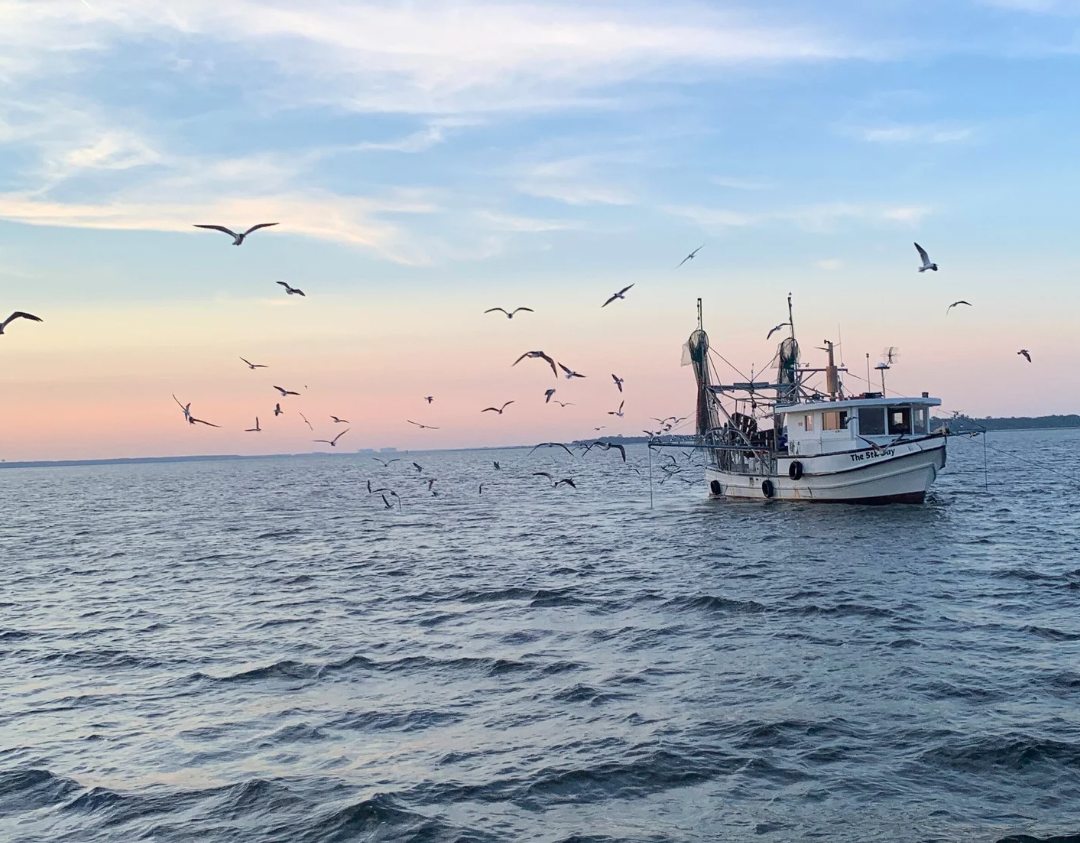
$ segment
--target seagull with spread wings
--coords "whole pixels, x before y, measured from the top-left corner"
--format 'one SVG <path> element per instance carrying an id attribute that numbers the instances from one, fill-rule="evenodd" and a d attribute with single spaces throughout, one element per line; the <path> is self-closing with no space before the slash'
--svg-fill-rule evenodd
<path id="1" fill-rule="evenodd" d="M 569 380 L 575 378 L 585 378 L 586 376 L 578 373 L 563 364 L 559 363 L 559 368 L 561 368 L 565 374 L 566 378 Z"/>
<path id="2" fill-rule="evenodd" d="M 512 400 L 504 403 L 501 408 L 491 407 L 486 408 L 481 411 L 482 412 L 494 411 L 500 415 L 502 415 L 505 409 L 511 404 L 516 402 Z"/>
<path id="3" fill-rule="evenodd" d="M 550 388 L 545 391 L 545 403 L 550 403 L 553 395 L 555 394 L 556 390 L 555 388 Z"/>
<path id="4" fill-rule="evenodd" d="M 931 261 L 925 249 L 916 242 L 914 245 L 920 257 L 922 264 L 918 269 L 919 274 L 929 270 L 937 272 L 938 268 L 937 264 Z"/>
<path id="5" fill-rule="evenodd" d="M 522 360 L 528 358 L 543 359 L 549 364 L 556 377 L 558 377 L 555 361 L 543 351 L 528 351 L 520 356 L 512 365 L 512 367 L 517 365 Z"/>
<path id="6" fill-rule="evenodd" d="M 313 427 L 309 421 L 306 418 L 303 413 L 299 413 L 299 414 L 301 418 L 309 428 L 309 429 L 313 431 Z"/>
<path id="7" fill-rule="evenodd" d="M 541 443 L 535 446 L 530 450 L 529 455 L 530 455 L 538 449 L 544 447 L 552 448 L 557 447 L 561 448 L 567 452 L 571 457 L 575 456 L 568 446 L 562 443 L 554 442 L 547 442 L 545 443 Z"/>
<path id="8" fill-rule="evenodd" d="M 424 400 L 430 405 L 433 401 L 434 400 L 433 396 L 425 396 L 423 400 Z"/>
<path id="9" fill-rule="evenodd" d="M 347 433 L 348 433 L 350 429 L 346 429 L 340 433 L 331 440 L 320 439 L 318 440 L 312 440 L 316 443 L 322 443 L 330 445 L 331 447 L 335 447 L 339 439 Z"/>
<path id="10" fill-rule="evenodd" d="M 552 488 L 557 489 L 561 485 L 567 485 L 576 490 L 576 486 L 574 482 L 571 478 L 565 478 L 557 480 L 548 472 L 535 472 L 532 476 L 543 476 L 553 483 Z"/>
<path id="11" fill-rule="evenodd" d="M 395 458 L 388 460 L 384 460 L 377 457 L 373 457 L 374 460 L 380 462 L 384 468 L 395 462 L 401 461 L 401 458 Z"/>
<path id="12" fill-rule="evenodd" d="M 255 428 L 247 429 L 243 432 L 261 432 L 262 430 L 258 419 L 260 418 L 256 417 L 256 421 Z"/>
<path id="13" fill-rule="evenodd" d="M 255 364 L 240 356 L 240 359 L 247 365 L 249 369 L 254 370 L 260 368 L 268 368 L 268 366 L 261 364 Z"/>
<path id="14" fill-rule="evenodd" d="M 418 423 L 414 421 L 406 419 L 407 422 L 421 429 L 439 430 L 439 427 Z"/>
<path id="15" fill-rule="evenodd" d="M 20 311 L 15 311 L 13 313 L 0 323 L 0 335 L 4 335 L 4 330 L 9 324 L 18 319 L 24 319 L 36 322 L 43 322 L 42 319 L 34 315 Z"/>
<path id="16" fill-rule="evenodd" d="M 239 246 L 243 243 L 246 237 L 255 231 L 260 229 L 278 225 L 278 223 L 263 223 L 255 225 L 240 234 L 220 225 L 214 225 L 196 224 L 194 227 L 219 231 L 227 234 L 234 238 L 233 246 Z"/>
<path id="17" fill-rule="evenodd" d="M 784 327 L 789 325 L 789 322 L 783 322 L 776 326 L 768 332 L 766 339 L 770 339 L 773 334 L 780 330 Z"/>
<path id="18" fill-rule="evenodd" d="M 274 416 L 276 417 L 284 413 L 281 407 L 280 403 L 276 403 L 274 410 Z"/>
<path id="19" fill-rule="evenodd" d="M 621 300 L 625 299 L 625 295 L 635 284 L 631 284 L 617 292 L 613 294 L 606 300 L 602 306 L 602 308 L 616 300 Z"/>
<path id="20" fill-rule="evenodd" d="M 621 394 L 623 390 L 624 379 L 612 374 L 613 381 L 617 388 Z"/>
<path id="21" fill-rule="evenodd" d="M 569 406 L 577 406 L 572 402 L 563 402 L 556 399 L 555 402 L 557 404 L 562 408 Z"/>
<path id="22" fill-rule="evenodd" d="M 534 312 L 531 308 L 525 307 L 520 307 L 516 308 L 512 311 L 508 311 L 500 307 L 496 307 L 484 311 L 485 314 L 493 312 L 501 312 L 505 314 L 508 319 L 512 319 L 515 314 L 519 312 Z"/>
<path id="23" fill-rule="evenodd" d="M 188 402 L 186 405 L 181 403 L 176 397 L 174 393 L 172 396 L 174 400 L 181 408 L 186 421 L 190 423 L 191 415 L 190 410 L 191 402 Z"/>
<path id="24" fill-rule="evenodd" d="M 287 283 L 282 281 L 278 281 L 277 284 L 283 286 L 286 292 L 289 296 L 298 295 L 302 297 L 306 297 L 306 294 L 301 289 L 293 287 Z"/>
<path id="25" fill-rule="evenodd" d="M 621 401 L 619 407 L 616 411 L 608 411 L 607 414 L 622 418 L 624 415 L 623 409 L 625 401 Z"/>
<path id="26" fill-rule="evenodd" d="M 691 252 L 688 256 L 684 258 L 676 268 L 680 268 L 683 264 L 690 260 L 694 259 L 697 253 L 703 248 L 705 244 L 704 244 Z"/>
<path id="27" fill-rule="evenodd" d="M 948 307 L 946 311 L 946 315 L 948 315 L 949 311 L 956 306 L 961 305 L 972 306 L 971 303 L 964 300 L 960 300 L 952 303 Z"/>
<path id="28" fill-rule="evenodd" d="M 1018 355 L 1022 356 L 1030 363 L 1032 362 L 1031 355 L 1027 349 L 1022 349 L 1017 352 Z"/>
<path id="29" fill-rule="evenodd" d="M 277 385 L 273 385 L 273 388 L 279 391 L 282 397 L 286 397 L 291 395 L 299 397 L 300 393 L 293 391 L 287 390 Z"/>
<path id="30" fill-rule="evenodd" d="M 350 423 L 349 421 L 340 418 L 334 415 L 329 415 L 335 424 L 346 423 Z"/>

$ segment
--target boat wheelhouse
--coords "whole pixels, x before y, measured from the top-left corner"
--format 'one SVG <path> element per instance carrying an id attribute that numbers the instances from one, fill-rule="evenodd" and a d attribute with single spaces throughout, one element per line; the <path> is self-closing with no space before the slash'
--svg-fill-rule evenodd
<path id="1" fill-rule="evenodd" d="M 685 350 L 698 381 L 697 432 L 693 446 L 706 452 L 705 477 L 711 497 L 859 503 L 921 503 L 946 461 L 946 431 L 931 431 L 931 410 L 942 402 L 924 393 L 918 397 L 887 397 L 883 391 L 846 394 L 841 377 L 847 370 L 834 364 L 834 344 L 826 340 L 827 364 L 824 368 L 801 368 L 789 296 L 789 335 L 780 343 L 775 360 L 777 373 L 774 381 L 717 383 L 711 363 L 708 337 L 702 328 L 699 299 L 699 328 L 691 336 Z M 813 388 L 811 380 L 824 374 L 824 388 Z"/>

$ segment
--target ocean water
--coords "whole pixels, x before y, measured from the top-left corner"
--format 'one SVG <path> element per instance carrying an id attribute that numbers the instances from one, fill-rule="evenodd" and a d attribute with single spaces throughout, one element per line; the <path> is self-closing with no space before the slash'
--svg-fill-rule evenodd
<path id="1" fill-rule="evenodd" d="M 994 841 L 1022 833 L 1042 837 L 1080 832 L 1080 431 L 990 434 L 985 488 L 981 439 L 951 440 L 948 466 L 926 506 L 867 507 L 708 501 L 697 469 L 655 486 L 650 510 L 647 451 L 630 447 L 626 466 L 614 451 L 573 459 L 555 451 L 424 453 L 384 468 L 366 456 L 0 470 L 0 841 L 328 843 L 340 841 Z M 397 490 L 402 506 L 387 510 L 367 482 Z M 574 478 L 578 488 L 553 488 L 533 471 Z"/>

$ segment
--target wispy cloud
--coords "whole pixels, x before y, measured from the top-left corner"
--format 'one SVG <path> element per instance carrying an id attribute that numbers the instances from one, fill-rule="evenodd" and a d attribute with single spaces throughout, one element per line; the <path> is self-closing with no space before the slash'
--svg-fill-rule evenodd
<path id="1" fill-rule="evenodd" d="M 299 7 L 291 0 L 187 0 L 169 5 L 154 3 L 112 4 L 91 9 L 77 4 L 13 0 L 0 5 L 0 73 L 9 78 L 71 72 L 73 63 L 92 64 L 124 44 L 158 39 L 169 54 L 195 43 L 233 45 L 219 72 L 234 74 L 236 61 L 273 68 L 275 78 L 244 77 L 245 87 L 268 101 L 323 101 L 360 111 L 441 113 L 537 107 L 574 100 L 618 83 L 694 68 L 702 70 L 875 57 L 874 49 L 811 25 L 769 23 L 751 14 L 714 11 L 699 4 L 618 4 L 552 2 L 523 4 L 466 0 L 453 4 L 424 0 L 407 4 L 359 3 L 352 0 L 311 0 Z"/>
<path id="2" fill-rule="evenodd" d="M 610 184 L 599 172 L 610 161 L 591 156 L 580 156 L 549 161 L 526 167 L 524 173 L 517 181 L 517 189 L 522 193 L 533 196 L 552 199 L 571 205 L 630 205 L 635 202 L 630 190 L 622 186 Z"/>
<path id="3" fill-rule="evenodd" d="M 805 231 L 821 233 L 832 233 L 845 221 L 869 224 L 899 224 L 916 228 L 923 218 L 931 212 L 930 208 L 910 206 L 874 206 L 846 203 L 824 203 L 799 208 L 753 213 L 745 213 L 731 210 L 696 206 L 665 206 L 663 210 L 674 215 L 690 218 L 707 230 L 716 230 L 733 227 L 760 226 L 782 222 L 790 223 Z"/>
<path id="4" fill-rule="evenodd" d="M 579 230 L 584 227 L 583 223 L 575 221 L 543 219 L 503 214 L 485 211 L 480 211 L 476 216 L 491 228 L 497 230 L 521 233 L 538 233 L 571 230 Z"/>
<path id="5" fill-rule="evenodd" d="M 918 143 L 941 144 L 958 142 L 970 139 L 974 134 L 974 129 L 970 127 L 951 127 L 932 124 L 893 124 L 889 125 L 859 128 L 851 131 L 862 140 L 873 143 L 891 144 Z"/>
<path id="6" fill-rule="evenodd" d="M 724 176 L 726 177 L 713 177 L 709 180 L 721 187 L 737 190 L 750 191 L 759 191 L 772 189 L 775 186 L 769 182 L 764 180 Z"/>

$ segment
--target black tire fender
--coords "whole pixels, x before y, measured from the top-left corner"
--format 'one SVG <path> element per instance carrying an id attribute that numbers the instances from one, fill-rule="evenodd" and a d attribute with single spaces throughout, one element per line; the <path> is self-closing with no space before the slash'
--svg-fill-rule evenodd
<path id="1" fill-rule="evenodd" d="M 804 471 L 803 464 L 798 460 L 793 460 L 789 466 L 789 478 L 796 481 L 802 478 Z"/>
<path id="2" fill-rule="evenodd" d="M 774 497 L 775 493 L 775 488 L 771 480 L 765 479 L 761 485 L 761 489 L 764 496 L 770 499 Z"/>

